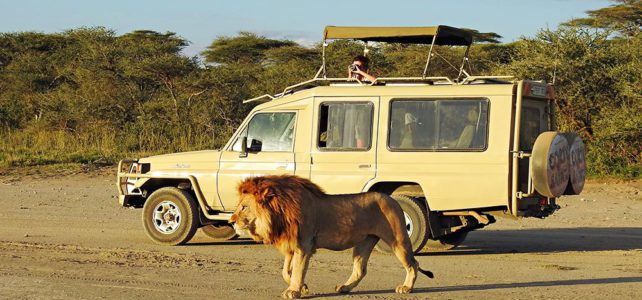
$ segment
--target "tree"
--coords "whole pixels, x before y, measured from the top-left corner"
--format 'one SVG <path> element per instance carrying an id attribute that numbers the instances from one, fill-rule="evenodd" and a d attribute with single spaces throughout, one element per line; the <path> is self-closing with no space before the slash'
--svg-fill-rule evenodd
<path id="1" fill-rule="evenodd" d="M 296 43 L 289 41 L 285 41 L 270 39 L 247 32 L 242 32 L 236 37 L 221 37 L 216 39 L 202 54 L 205 58 L 205 62 L 213 64 L 246 63 L 261 63 L 265 58 L 265 51 L 270 49 L 288 46 L 296 46 Z"/>
<path id="2" fill-rule="evenodd" d="M 541 79 L 555 83 L 557 111 L 560 130 L 580 133 L 588 146 L 590 171 L 595 174 L 615 174 L 629 176 L 639 176 L 642 160 L 640 153 L 642 146 L 642 104 L 639 87 L 642 82 L 640 73 L 642 52 L 641 36 L 637 35 L 628 41 L 608 39 L 608 32 L 597 32 L 581 28 L 562 28 L 556 31 L 546 30 L 540 31 L 535 38 L 519 41 L 515 46 L 515 51 L 510 64 L 499 66 L 495 73 L 511 74 L 526 79 Z"/>
<path id="3" fill-rule="evenodd" d="M 642 28 L 642 0 L 612 0 L 618 4 L 608 7 L 589 11 L 586 13 L 590 16 L 586 18 L 579 18 L 571 20 L 562 24 L 566 26 L 585 26 L 589 27 L 614 30 L 619 32 L 626 36 L 633 36 L 639 33 Z"/>
<path id="4" fill-rule="evenodd" d="M 497 44 L 501 42 L 498 40 L 502 38 L 502 36 L 494 32 L 479 32 L 478 30 L 466 28 L 462 28 L 465 30 L 471 33 L 473 37 L 473 42 L 476 43 L 486 43 Z"/>

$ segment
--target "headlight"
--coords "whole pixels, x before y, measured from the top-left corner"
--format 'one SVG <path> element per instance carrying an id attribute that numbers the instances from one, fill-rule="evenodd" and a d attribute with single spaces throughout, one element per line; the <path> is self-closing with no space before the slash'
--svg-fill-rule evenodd
<path id="1" fill-rule="evenodd" d="M 136 163 L 132 163 L 131 167 L 130 168 L 129 173 L 133 173 L 140 174 L 141 172 L 141 168 L 142 164 Z"/>

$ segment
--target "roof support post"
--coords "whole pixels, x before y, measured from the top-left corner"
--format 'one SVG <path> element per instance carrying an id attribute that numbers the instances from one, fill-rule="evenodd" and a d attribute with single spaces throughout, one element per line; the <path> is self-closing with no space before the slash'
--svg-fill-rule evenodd
<path id="1" fill-rule="evenodd" d="M 426 64 L 423 72 L 422 79 L 425 79 L 427 74 L 427 71 L 429 67 L 432 55 L 433 48 L 435 44 L 437 36 L 437 34 L 435 34 L 432 39 L 432 41 L 430 47 Z"/>
<path id="2" fill-rule="evenodd" d="M 457 79 L 458 81 L 460 77 L 461 79 L 462 73 L 466 75 L 467 78 L 469 75 L 468 73 L 464 71 L 465 64 L 468 60 L 468 56 L 469 52 L 471 46 L 469 44 L 466 49 L 458 75 Z"/>
<path id="3" fill-rule="evenodd" d="M 327 45 L 326 39 L 324 38 L 322 46 L 322 66 L 320 72 L 321 70 L 324 79 L 328 78 L 327 77 L 326 72 L 326 64 L 325 53 Z M 316 77 L 315 75 L 315 79 L 318 75 L 318 73 Z"/>

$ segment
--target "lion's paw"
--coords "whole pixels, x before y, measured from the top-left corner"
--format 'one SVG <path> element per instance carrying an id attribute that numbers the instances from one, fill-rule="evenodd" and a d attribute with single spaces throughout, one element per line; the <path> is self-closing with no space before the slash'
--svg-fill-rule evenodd
<path id="1" fill-rule="evenodd" d="M 283 298 L 288 299 L 297 299 L 301 298 L 301 293 L 300 291 L 290 290 L 286 289 L 283 293 L 282 296 Z"/>
<path id="2" fill-rule="evenodd" d="M 350 292 L 351 290 L 351 288 L 345 285 L 337 285 L 335 289 L 336 291 L 336 292 L 345 294 Z"/>
<path id="3" fill-rule="evenodd" d="M 413 288 L 402 285 L 400 285 L 396 287 L 396 293 L 404 294 L 411 293 L 412 289 Z"/>
<path id="4" fill-rule="evenodd" d="M 309 295 L 310 293 L 310 291 L 307 285 L 305 284 L 303 284 L 301 288 L 301 294 L 304 295 Z"/>

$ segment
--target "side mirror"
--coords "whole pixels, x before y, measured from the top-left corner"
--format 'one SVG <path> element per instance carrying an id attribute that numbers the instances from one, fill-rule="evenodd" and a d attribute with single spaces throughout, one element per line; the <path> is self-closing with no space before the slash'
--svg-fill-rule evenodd
<path id="1" fill-rule="evenodd" d="M 247 141 L 247 136 L 243 136 L 241 142 L 241 152 L 239 155 L 240 158 L 243 158 L 248 156 Z"/>
<path id="2" fill-rule="evenodd" d="M 254 152 L 260 152 L 262 149 L 262 143 L 260 140 L 252 139 L 250 143 L 250 146 L 249 151 Z"/>

